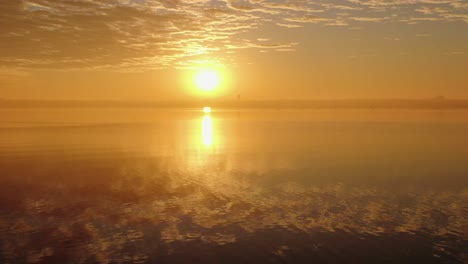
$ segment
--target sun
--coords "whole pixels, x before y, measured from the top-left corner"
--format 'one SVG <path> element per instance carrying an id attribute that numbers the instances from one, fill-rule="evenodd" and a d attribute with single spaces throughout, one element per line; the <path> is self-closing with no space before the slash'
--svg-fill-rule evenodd
<path id="1" fill-rule="evenodd" d="M 220 75 L 217 71 L 210 69 L 204 69 L 195 73 L 194 81 L 197 87 L 205 91 L 211 91 L 217 88 L 219 85 L 221 81 Z"/>

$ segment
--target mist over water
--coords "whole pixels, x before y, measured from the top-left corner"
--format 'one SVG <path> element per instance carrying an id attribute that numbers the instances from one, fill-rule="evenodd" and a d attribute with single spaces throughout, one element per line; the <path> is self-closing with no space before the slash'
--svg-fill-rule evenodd
<path id="1" fill-rule="evenodd" d="M 464 111 L 386 110 L 218 111 L 205 112 L 201 109 L 186 110 L 110 109 L 0 109 L 0 263 L 272 263 L 301 262 L 336 263 L 467 263 L 468 188 L 468 113 Z"/>

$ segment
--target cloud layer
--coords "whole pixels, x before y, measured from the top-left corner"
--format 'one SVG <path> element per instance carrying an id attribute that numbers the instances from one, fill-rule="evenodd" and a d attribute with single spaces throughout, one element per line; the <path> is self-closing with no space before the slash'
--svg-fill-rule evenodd
<path id="1" fill-rule="evenodd" d="M 322 26 L 360 26 L 364 23 L 400 23 L 407 24 L 437 22 L 457 22 L 468 23 L 468 2 L 459 0 L 350 0 L 327 2 L 318 1 L 228 0 L 67 0 L 10 0 L 0 2 L 0 65 L 4 68 L 54 68 L 58 69 L 85 68 L 147 69 L 173 67 L 185 67 L 202 62 L 207 58 L 224 63 L 230 63 L 238 49 L 257 49 L 262 50 L 293 51 L 297 43 L 257 38 L 248 39 L 243 34 L 267 25 L 273 25 L 279 28 L 301 28 L 313 23 Z"/>

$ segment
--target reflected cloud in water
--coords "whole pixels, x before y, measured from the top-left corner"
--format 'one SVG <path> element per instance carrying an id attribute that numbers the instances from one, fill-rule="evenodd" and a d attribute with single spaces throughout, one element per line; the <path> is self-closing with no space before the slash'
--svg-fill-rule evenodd
<path id="1" fill-rule="evenodd" d="M 468 188 L 465 175 L 468 152 L 466 126 L 431 130 L 420 124 L 402 130 L 399 125 L 388 124 L 389 133 L 365 126 L 303 122 L 279 123 L 260 121 L 242 123 L 198 110 L 188 119 L 166 117 L 170 121 L 146 126 L 99 127 L 9 131 L 3 133 L 0 149 L 0 263 L 38 263 L 43 262 L 66 263 L 131 263 L 193 263 L 193 259 L 211 263 L 262 263 L 266 254 L 278 262 L 340 263 L 347 259 L 370 263 L 415 263 L 422 258 L 424 263 L 450 262 L 462 264 L 465 260 Z M 148 147 L 155 152 L 119 152 L 122 141 L 131 138 L 129 149 Z M 419 163 L 421 158 L 433 158 L 437 153 L 437 166 L 427 170 L 428 162 Z M 24 148 L 13 157 L 8 146 L 18 148 L 20 142 Z M 406 148 L 420 151 L 405 157 Z M 44 151 L 53 144 L 58 145 L 55 151 Z M 78 149 L 76 142 L 81 146 L 95 144 L 87 149 Z M 394 139 L 389 146 L 384 139 Z M 398 165 L 399 173 L 390 171 Z M 451 138 L 466 139 L 452 142 Z"/>

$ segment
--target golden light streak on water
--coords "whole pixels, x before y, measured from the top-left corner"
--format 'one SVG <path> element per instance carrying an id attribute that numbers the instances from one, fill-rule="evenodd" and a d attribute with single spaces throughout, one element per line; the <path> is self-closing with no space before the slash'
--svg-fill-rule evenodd
<path id="1" fill-rule="evenodd" d="M 213 122 L 209 114 L 205 114 L 205 115 L 202 120 L 202 141 L 203 145 L 208 147 L 213 145 Z"/>

